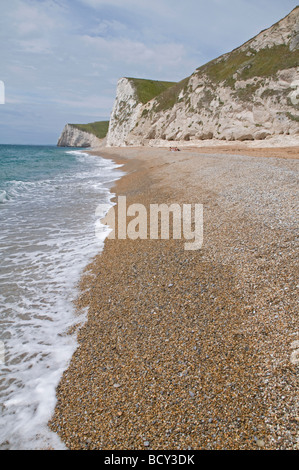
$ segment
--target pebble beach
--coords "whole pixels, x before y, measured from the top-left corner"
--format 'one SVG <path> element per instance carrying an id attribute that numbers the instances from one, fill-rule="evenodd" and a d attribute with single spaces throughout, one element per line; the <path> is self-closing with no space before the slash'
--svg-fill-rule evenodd
<path id="1" fill-rule="evenodd" d="M 299 357 L 298 286 L 298 147 L 264 149 L 212 148 L 182 148 L 180 152 L 170 152 L 168 148 L 125 147 L 121 148 L 104 148 L 90 152 L 111 159 L 120 164 L 125 175 L 110 189 L 115 196 L 126 195 L 128 204 L 139 203 L 148 208 L 150 204 L 203 204 L 204 218 L 202 248 L 193 252 L 184 249 L 184 240 L 156 240 L 106 239 L 104 248 L 86 268 L 82 277 L 76 307 L 87 310 L 87 322 L 76 332 L 78 346 L 57 388 L 57 404 L 48 428 L 57 433 L 69 450 L 187 450 L 299 450 L 298 369 Z"/>

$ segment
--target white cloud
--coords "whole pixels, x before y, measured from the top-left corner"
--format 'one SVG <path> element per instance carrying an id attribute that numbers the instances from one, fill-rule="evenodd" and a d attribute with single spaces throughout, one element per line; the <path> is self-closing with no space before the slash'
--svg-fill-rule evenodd
<path id="1" fill-rule="evenodd" d="M 177 0 L 166 1 L 158 0 L 111 0 L 80 0 L 81 4 L 87 5 L 95 9 L 105 6 L 112 7 L 116 7 L 120 8 L 129 9 L 133 12 L 139 9 L 148 10 L 155 10 L 156 14 L 162 14 L 163 12 L 167 12 L 170 14 L 173 9 L 173 5 L 175 4 Z"/>
<path id="2" fill-rule="evenodd" d="M 97 110 L 99 115 L 102 111 L 106 112 L 112 110 L 113 100 L 107 96 L 93 95 L 89 95 L 91 96 L 75 97 L 72 99 L 67 99 L 55 98 L 51 100 L 51 103 L 54 103 L 71 108 L 90 110 L 92 111 Z"/>
<path id="3" fill-rule="evenodd" d="M 87 47 L 96 50 L 101 55 L 105 53 L 110 61 L 116 61 L 130 64 L 134 64 L 147 68 L 159 66 L 160 67 L 176 66 L 181 63 L 185 54 L 184 46 L 179 44 L 167 44 L 147 45 L 141 42 L 128 39 L 116 39 L 108 40 L 102 37 L 93 37 L 85 34 L 82 38 Z"/>
<path id="4" fill-rule="evenodd" d="M 18 44 L 23 53 L 24 52 L 25 52 L 37 54 L 49 54 L 53 52 L 52 49 L 50 41 L 45 38 L 39 38 L 37 39 L 30 39 L 22 40 L 18 41 Z"/>
<path id="5" fill-rule="evenodd" d="M 35 2 L 30 4 L 18 1 L 16 9 L 13 12 L 13 23 L 16 29 L 16 32 L 21 36 L 25 36 L 35 34 L 41 34 L 46 31 L 52 30 L 56 28 L 55 18 L 53 17 L 53 13 L 52 3 L 47 3 Z"/>
<path id="6" fill-rule="evenodd" d="M 99 22 L 95 27 L 91 29 L 91 33 L 95 35 L 103 36 L 107 37 L 108 36 L 120 35 L 122 36 L 127 35 L 130 33 L 129 29 L 127 25 L 117 20 L 110 20 L 106 19 Z"/>

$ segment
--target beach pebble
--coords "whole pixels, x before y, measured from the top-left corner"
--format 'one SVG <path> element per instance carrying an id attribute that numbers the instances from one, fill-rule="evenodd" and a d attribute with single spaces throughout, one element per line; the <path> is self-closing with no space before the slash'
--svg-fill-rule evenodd
<path id="1" fill-rule="evenodd" d="M 259 439 L 257 439 L 256 442 L 257 446 L 261 448 L 265 446 L 265 442 L 263 440 Z"/>
<path id="2" fill-rule="evenodd" d="M 299 349 L 298 349 L 294 351 L 293 351 L 290 357 L 290 362 L 295 365 L 298 365 L 299 363 Z"/>
<path id="3" fill-rule="evenodd" d="M 189 149 L 190 158 L 179 168 L 173 163 L 166 168 L 172 172 L 170 202 L 174 196 L 194 197 L 206 206 L 205 230 L 207 234 L 203 250 L 187 252 L 181 240 L 164 240 L 151 243 L 147 240 L 106 240 L 105 248 L 92 264 L 92 272 L 97 276 L 83 282 L 83 306 L 88 308 L 88 320 L 79 333 L 79 348 L 58 387 L 58 403 L 50 427 L 59 434 L 69 449 L 80 450 L 86 437 L 90 438 L 92 449 L 133 450 L 138 444 L 143 449 L 229 449 L 252 450 L 266 447 L 275 450 L 294 449 L 296 437 L 293 433 L 295 429 L 294 392 L 297 388 L 297 377 L 289 360 L 297 361 L 298 322 L 295 296 L 289 294 L 297 283 L 296 221 L 290 209 L 295 200 L 295 170 L 299 160 L 229 155 L 198 155 L 194 159 Z M 120 190 L 128 192 L 127 203 L 143 203 L 146 207 L 153 202 L 163 202 L 169 186 L 163 186 L 160 199 L 158 184 L 147 178 L 147 160 L 142 160 L 142 171 L 126 175 Z M 181 179 L 186 169 L 190 183 L 182 188 Z M 152 149 L 153 163 L 160 151 L 163 162 L 163 150 Z M 165 168 L 159 165 L 159 170 L 150 170 L 157 178 Z M 138 267 L 138 276 L 133 275 L 132 265 Z M 95 290 L 90 294 L 89 284 L 95 284 Z M 283 224 L 275 223 L 278 215 Z M 124 152 L 135 152 L 124 148 Z"/>

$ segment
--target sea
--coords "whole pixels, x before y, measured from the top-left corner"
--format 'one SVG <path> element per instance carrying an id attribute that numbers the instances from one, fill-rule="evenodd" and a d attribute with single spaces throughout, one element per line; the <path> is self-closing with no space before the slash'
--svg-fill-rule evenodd
<path id="1" fill-rule="evenodd" d="M 87 149 L 60 148 L 53 146 L 32 146 L 0 145 L 0 395 L 0 450 L 32 450 L 47 449 L 64 450 L 65 446 L 56 434 L 50 431 L 47 424 L 54 412 L 56 401 L 56 388 L 77 346 L 75 335 L 68 334 L 71 328 L 86 322 L 87 311 L 76 312 L 74 301 L 78 294 L 78 283 L 84 269 L 96 254 L 102 251 L 109 229 L 98 221 L 113 204 L 111 189 L 114 182 L 122 176 L 121 165 L 116 165 L 113 161 L 89 154 Z"/>

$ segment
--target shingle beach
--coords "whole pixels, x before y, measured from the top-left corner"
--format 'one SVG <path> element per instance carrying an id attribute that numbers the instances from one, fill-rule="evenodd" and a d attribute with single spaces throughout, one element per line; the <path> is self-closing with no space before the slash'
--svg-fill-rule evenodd
<path id="1" fill-rule="evenodd" d="M 117 181 L 112 191 L 116 196 L 127 195 L 127 204 L 138 203 L 148 207 L 153 203 L 203 204 L 204 218 L 204 235 L 202 249 L 194 251 L 184 250 L 185 240 L 118 240 L 106 239 L 104 249 L 86 269 L 81 281 L 78 308 L 88 308 L 88 319 L 78 332 L 78 347 L 57 388 L 57 406 L 48 427 L 60 436 L 68 449 L 142 450 L 177 449 L 211 450 L 299 449 L 298 372 L 299 350 L 298 305 L 298 184 L 299 148 L 279 149 L 223 150 L 182 148 L 180 152 L 170 152 L 168 148 L 129 148 L 104 148 L 97 153 L 122 164 L 125 176 Z"/>

